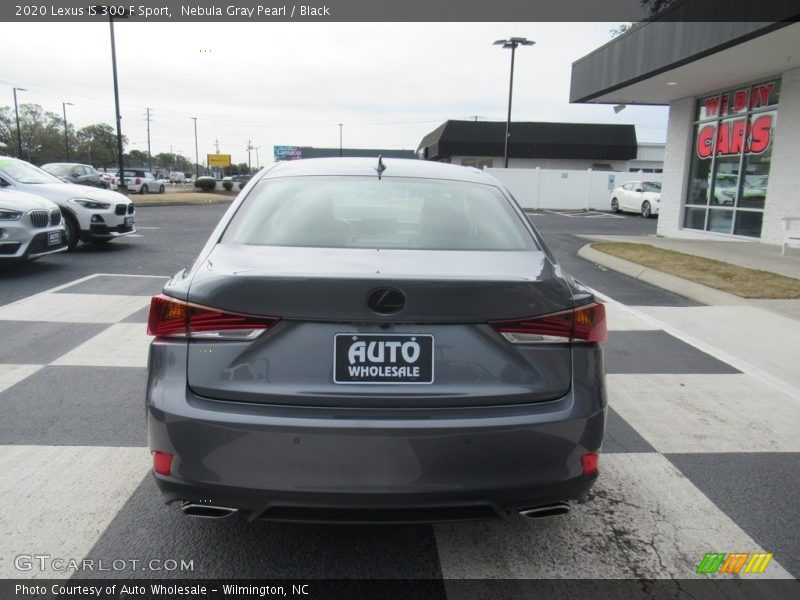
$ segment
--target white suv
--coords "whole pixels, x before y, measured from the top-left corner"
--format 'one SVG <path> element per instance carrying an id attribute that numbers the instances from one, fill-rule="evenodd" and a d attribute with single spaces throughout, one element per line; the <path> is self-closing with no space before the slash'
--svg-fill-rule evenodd
<path id="1" fill-rule="evenodd" d="M 41 196 L 57 204 L 63 214 L 69 249 L 73 248 L 81 241 L 99 243 L 107 242 L 117 237 L 134 233 L 134 205 L 126 196 L 112 191 L 66 183 L 25 161 L 8 157 L 0 157 L 0 186 Z"/>
<path id="2" fill-rule="evenodd" d="M 11 190 L 7 187 L 0 187 L 0 263 L 37 259 L 44 255 L 67 250 L 67 241 L 60 208 L 52 202 L 39 196 Z"/>

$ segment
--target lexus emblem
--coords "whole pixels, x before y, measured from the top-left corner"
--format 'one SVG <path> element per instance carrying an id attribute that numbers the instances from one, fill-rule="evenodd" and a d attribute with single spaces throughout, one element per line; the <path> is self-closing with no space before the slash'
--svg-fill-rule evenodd
<path id="1" fill-rule="evenodd" d="M 401 290 L 394 288 L 377 288 L 370 292 L 367 302 L 369 307 L 375 312 L 381 314 L 391 314 L 399 312 L 405 306 L 405 295 Z"/>

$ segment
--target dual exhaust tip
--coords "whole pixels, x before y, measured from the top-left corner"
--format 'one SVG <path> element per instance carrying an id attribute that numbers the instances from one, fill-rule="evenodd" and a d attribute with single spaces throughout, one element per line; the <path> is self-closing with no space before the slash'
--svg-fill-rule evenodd
<path id="1" fill-rule="evenodd" d="M 571 509 L 570 503 L 563 501 L 526 509 L 518 511 L 520 515 L 526 518 L 534 519 L 567 515 Z"/>
<path id="2" fill-rule="evenodd" d="M 184 502 L 181 507 L 181 511 L 186 515 L 194 517 L 216 519 L 228 517 L 239 511 L 237 509 L 200 503 Z"/>
<path id="3" fill-rule="evenodd" d="M 239 511 L 233 508 L 200 503 L 184 502 L 181 507 L 181 511 L 186 515 L 194 517 L 216 519 L 228 517 Z M 571 508 L 569 502 L 559 502 L 525 509 L 519 511 L 520 515 L 526 518 L 535 519 L 565 515 L 569 513 Z"/>

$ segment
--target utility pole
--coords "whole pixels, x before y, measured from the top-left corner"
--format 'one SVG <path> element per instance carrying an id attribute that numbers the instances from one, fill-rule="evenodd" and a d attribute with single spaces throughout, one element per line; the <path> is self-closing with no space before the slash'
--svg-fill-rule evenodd
<path id="1" fill-rule="evenodd" d="M 253 148 L 251 140 L 248 140 L 247 148 L 248 156 L 248 170 L 252 172 L 251 163 L 251 151 Z"/>
<path id="2" fill-rule="evenodd" d="M 28 91 L 24 88 L 20 88 L 14 87 L 13 90 L 15 112 L 18 143 L 18 158 L 22 159 L 22 151 L 21 134 L 19 116 L 17 98 L 17 91 Z"/>
<path id="3" fill-rule="evenodd" d="M 219 154 L 219 142 L 218 138 L 215 138 L 215 145 L 216 153 Z"/>
<path id="4" fill-rule="evenodd" d="M 152 171 L 152 158 L 151 154 L 150 131 L 150 113 L 151 109 L 146 107 L 147 135 L 148 159 L 148 170 Z"/>
<path id="5" fill-rule="evenodd" d="M 113 81 L 115 101 L 116 121 L 117 134 L 118 174 L 119 183 L 117 188 L 123 193 L 127 191 L 127 187 L 125 183 L 124 170 L 123 147 L 122 139 L 120 107 L 115 43 L 113 17 L 109 15 L 112 61 Z"/>
<path id="6" fill-rule="evenodd" d="M 342 134 L 343 123 L 338 123 L 339 131 L 339 157 L 343 157 Z"/>
<path id="7" fill-rule="evenodd" d="M 62 107 L 64 122 L 65 148 L 66 162 L 70 162 L 69 150 L 68 131 L 68 126 L 66 114 L 66 105 L 74 106 L 72 102 L 62 102 Z"/>
<path id="8" fill-rule="evenodd" d="M 196 150 L 196 178 L 200 177 L 199 176 L 199 154 L 197 136 L 197 117 L 191 117 L 194 121 L 195 148 Z"/>
<path id="9" fill-rule="evenodd" d="M 255 148 L 257 163 L 257 170 L 261 169 L 260 168 L 260 166 L 259 153 L 260 147 L 255 147 L 254 150 Z"/>

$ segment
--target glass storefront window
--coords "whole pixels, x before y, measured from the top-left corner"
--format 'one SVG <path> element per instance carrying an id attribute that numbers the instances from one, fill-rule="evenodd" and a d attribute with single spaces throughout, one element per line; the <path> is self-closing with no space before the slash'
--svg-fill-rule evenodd
<path id="1" fill-rule="evenodd" d="M 746 86 L 700 99 L 697 104 L 695 131 L 684 215 L 684 228 L 712 231 L 720 233 L 759 237 L 765 202 L 780 87 L 780 80 Z"/>

